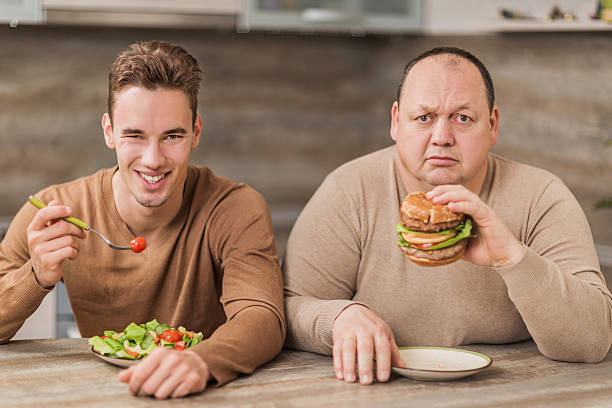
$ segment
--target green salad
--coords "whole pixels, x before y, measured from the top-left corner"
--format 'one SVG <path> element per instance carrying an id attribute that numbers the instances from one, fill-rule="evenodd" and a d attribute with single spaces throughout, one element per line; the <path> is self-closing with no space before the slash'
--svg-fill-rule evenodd
<path id="1" fill-rule="evenodd" d="M 183 327 L 174 328 L 165 324 L 160 324 L 155 318 L 153 321 L 138 325 L 132 322 L 125 328 L 123 332 L 118 333 L 114 331 L 104 331 L 104 335 L 91 337 L 88 342 L 98 354 L 114 357 L 129 359 L 142 359 L 152 352 L 158 346 L 179 350 L 183 350 L 202 342 L 203 336 L 201 332 L 196 333 L 192 331 L 188 331 Z"/>

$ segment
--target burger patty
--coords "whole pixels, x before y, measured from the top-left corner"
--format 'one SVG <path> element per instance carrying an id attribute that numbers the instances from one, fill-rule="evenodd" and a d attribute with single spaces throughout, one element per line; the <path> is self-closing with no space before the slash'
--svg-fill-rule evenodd
<path id="1" fill-rule="evenodd" d="M 401 250 L 408 255 L 414 256 L 415 257 L 433 260 L 439 260 L 444 259 L 451 258 L 461 252 L 467 244 L 467 239 L 463 239 L 455 244 L 445 248 L 434 250 L 422 250 L 417 248 L 404 246 L 400 246 Z"/>
<path id="2" fill-rule="evenodd" d="M 402 214 L 401 217 L 401 223 L 407 228 L 415 231 L 426 232 L 436 232 L 445 230 L 453 228 L 459 225 L 463 222 L 463 219 L 459 220 L 441 223 L 434 224 L 424 223 L 418 219 L 407 217 Z"/>

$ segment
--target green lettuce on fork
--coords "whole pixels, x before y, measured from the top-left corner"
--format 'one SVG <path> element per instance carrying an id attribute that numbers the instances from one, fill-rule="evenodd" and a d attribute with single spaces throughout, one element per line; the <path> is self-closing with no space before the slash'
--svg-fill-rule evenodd
<path id="1" fill-rule="evenodd" d="M 201 332 L 196 333 L 192 331 L 188 331 L 182 326 L 176 329 L 166 324 L 160 324 L 155 318 L 153 321 L 138 325 L 132 322 L 125 328 L 123 332 L 118 333 L 114 331 L 104 331 L 104 335 L 91 337 L 88 342 L 98 354 L 114 357 L 129 359 L 142 359 L 152 352 L 157 347 L 163 347 L 181 350 L 195 345 L 202 342 L 203 336 Z"/>

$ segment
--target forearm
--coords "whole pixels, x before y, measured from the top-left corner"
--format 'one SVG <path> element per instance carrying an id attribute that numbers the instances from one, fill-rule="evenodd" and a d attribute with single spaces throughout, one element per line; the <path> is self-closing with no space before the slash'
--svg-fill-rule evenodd
<path id="1" fill-rule="evenodd" d="M 294 295 L 286 292 L 285 303 L 285 310 L 287 318 L 287 347 L 299 350 L 308 351 L 328 355 L 332 354 L 333 341 L 332 330 L 334 321 L 338 314 L 352 304 L 363 304 L 352 300 L 324 300 L 311 297 Z"/>
<path id="2" fill-rule="evenodd" d="M 0 280 L 0 343 L 4 343 L 10 340 L 23 324 L 26 319 L 36 310 L 44 298 L 52 289 L 48 290 L 41 287 L 38 283 L 32 271 L 30 260 L 18 269 L 5 273 Z"/>
<path id="3" fill-rule="evenodd" d="M 612 343 L 612 299 L 609 292 L 595 271 L 586 270 L 582 272 L 571 274 L 562 270 L 556 263 L 536 253 L 528 248 L 525 257 L 516 266 L 498 269 L 508 288 L 508 293 L 543 355 L 555 360 L 585 362 L 599 362 L 608 352 Z"/>
<path id="4" fill-rule="evenodd" d="M 275 358 L 281 350 L 284 342 L 285 336 L 284 328 L 281 320 L 275 312 L 263 306 L 251 306 L 242 310 L 215 331 L 212 336 L 192 349 L 204 360 L 218 385 L 222 385 L 232 380 L 240 374 L 250 374 L 259 366 Z"/>

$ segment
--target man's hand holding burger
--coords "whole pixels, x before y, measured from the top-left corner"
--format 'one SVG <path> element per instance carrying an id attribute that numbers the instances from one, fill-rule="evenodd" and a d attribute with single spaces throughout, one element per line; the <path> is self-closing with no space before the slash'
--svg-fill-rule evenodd
<path id="1" fill-rule="evenodd" d="M 461 185 L 445 185 L 436 187 L 427 193 L 426 197 L 436 204 L 445 205 L 452 211 L 466 214 L 470 216 L 476 225 L 475 237 L 471 238 L 464 256 L 464 259 L 475 264 L 496 267 L 512 266 L 521 261 L 525 252 L 525 247 L 511 232 L 500 218 L 496 215 L 494 211 L 483 202 L 480 197 Z"/>

